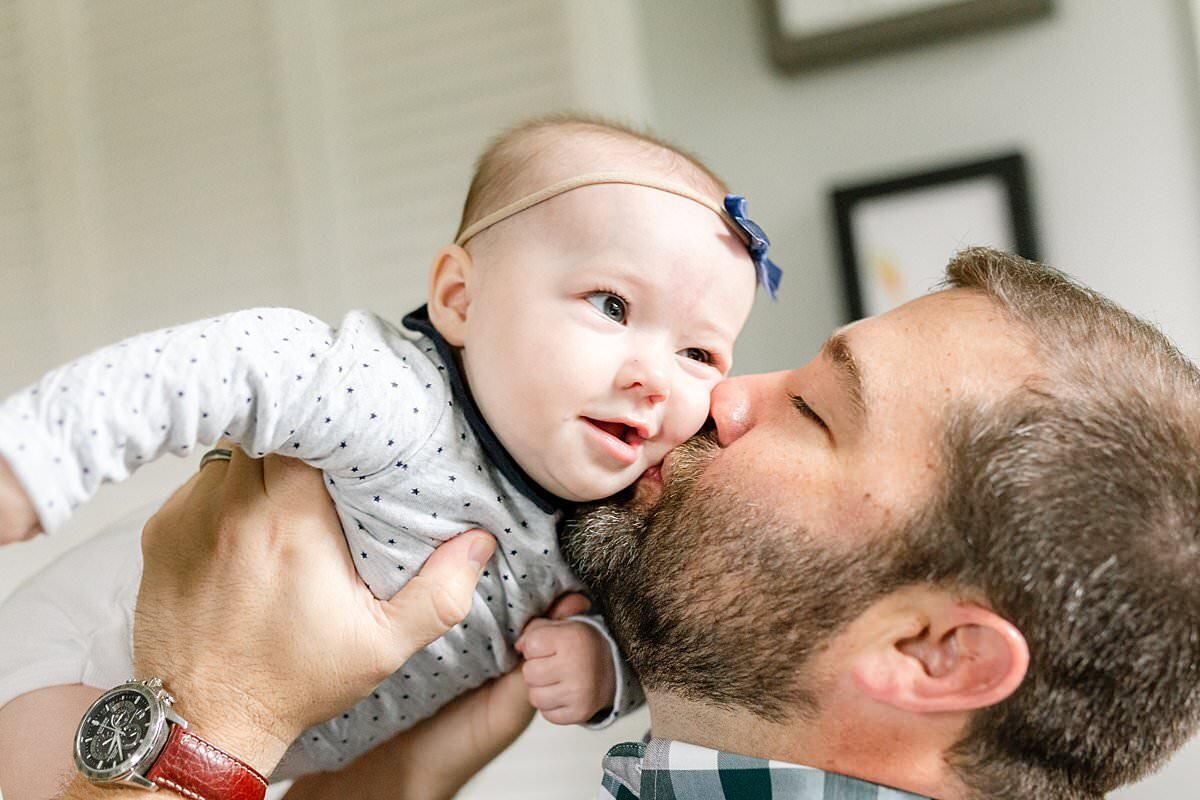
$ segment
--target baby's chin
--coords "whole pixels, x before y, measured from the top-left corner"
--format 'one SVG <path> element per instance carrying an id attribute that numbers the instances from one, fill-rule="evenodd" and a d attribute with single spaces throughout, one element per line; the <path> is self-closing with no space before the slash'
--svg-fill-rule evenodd
<path id="1" fill-rule="evenodd" d="M 661 483 L 659 477 L 660 463 L 647 467 L 636 465 L 617 473 L 593 476 L 590 481 L 587 476 L 572 476 L 575 480 L 553 480 L 542 483 L 543 487 L 565 500 L 575 503 L 592 503 L 611 499 L 624 501 L 632 499 L 636 501 L 639 495 L 640 487 L 647 483 L 648 475 L 651 482 Z"/>
<path id="2" fill-rule="evenodd" d="M 656 504 L 662 495 L 663 489 L 662 463 L 658 462 L 648 467 L 631 483 L 608 495 L 601 499 L 637 509 L 646 509 Z"/>

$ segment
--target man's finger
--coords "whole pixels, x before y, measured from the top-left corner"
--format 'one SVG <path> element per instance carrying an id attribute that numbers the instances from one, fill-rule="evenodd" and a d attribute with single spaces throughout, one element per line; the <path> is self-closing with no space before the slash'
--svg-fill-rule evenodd
<path id="1" fill-rule="evenodd" d="M 515 669 L 505 675 L 456 699 L 437 714 L 401 736 L 408 738 L 405 749 L 415 754 L 418 762 L 428 766 L 427 773 L 417 785 L 421 796 L 438 797 L 453 797 L 464 783 L 517 738 L 533 718 L 534 710 L 528 701 L 526 688 L 519 670 Z M 398 797 L 409 795 L 402 791 L 394 795 Z M 452 753 L 447 755 L 446 746 L 451 747 Z"/>
<path id="2" fill-rule="evenodd" d="M 187 512 L 194 520 L 197 514 L 207 514 L 219 507 L 219 501 L 226 478 L 225 474 L 230 463 L 223 459 L 215 459 L 197 468 L 185 483 L 175 490 L 167 500 L 149 519 L 143 529 L 142 544 L 144 554 L 147 548 L 147 543 L 161 535 L 175 536 L 176 516 Z M 236 449 L 237 445 L 223 439 L 216 443 L 215 448 Z M 199 505 L 193 501 L 194 496 L 211 499 Z"/>
<path id="3" fill-rule="evenodd" d="M 163 506 L 164 510 L 178 497 L 179 506 L 187 503 L 187 497 L 193 492 L 198 492 L 203 496 L 218 496 L 226 480 L 226 474 L 231 462 L 225 459 L 214 459 L 198 467 L 195 475 L 182 487 L 186 492 L 178 492 Z M 214 449 L 229 449 L 238 455 L 241 451 L 236 445 L 225 439 L 221 439 L 214 445 Z"/>
<path id="4" fill-rule="evenodd" d="M 483 568 L 495 550 L 495 540 L 490 534 L 480 531 L 468 531 L 441 545 L 428 559 L 418 574 L 384 606 L 392 623 L 393 641 L 398 649 L 398 664 L 445 633 L 464 619 L 471 609 L 475 588 Z"/>
<path id="5" fill-rule="evenodd" d="M 185 483 L 175 490 L 167 500 L 155 513 L 151 515 L 143 529 L 141 543 L 143 554 L 146 553 L 147 545 L 161 535 L 169 535 L 172 527 L 171 520 L 187 502 L 201 479 L 200 474 L 194 474 Z"/>
<path id="6" fill-rule="evenodd" d="M 229 448 L 232 454 L 223 472 L 225 481 L 223 489 L 230 501 L 255 501 L 265 494 L 262 460 L 250 458 L 239 446 L 234 445 Z"/>
<path id="7" fill-rule="evenodd" d="M 160 527 L 167 535 L 173 535 L 174 518 L 186 508 L 188 513 L 194 517 L 199 513 L 208 513 L 217 508 L 226 479 L 225 474 L 230 463 L 222 459 L 215 459 L 197 468 L 187 481 L 174 491 L 164 504 L 151 516 L 143 530 L 143 553 L 148 540 L 157 537 Z M 198 504 L 192 501 L 194 497 L 210 498 L 209 502 Z M 230 444 L 223 440 L 217 443 L 217 448 Z"/>
<path id="8" fill-rule="evenodd" d="M 509 742 L 517 736 L 531 721 L 534 709 L 528 704 L 528 693 L 520 670 L 515 669 L 497 679 L 493 685 L 490 700 L 490 704 L 496 711 L 488 716 L 489 727 L 495 740 Z"/>
<path id="9" fill-rule="evenodd" d="M 285 504 L 311 502 L 312 496 L 324 496 L 324 478 L 320 470 L 306 464 L 299 459 L 269 454 L 263 460 L 263 478 L 268 495 L 274 499 Z"/>

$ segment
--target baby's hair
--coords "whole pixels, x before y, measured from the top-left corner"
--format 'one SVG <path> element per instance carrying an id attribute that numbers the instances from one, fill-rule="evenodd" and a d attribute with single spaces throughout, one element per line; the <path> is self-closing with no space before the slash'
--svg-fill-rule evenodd
<path id="1" fill-rule="evenodd" d="M 478 159 L 456 237 L 476 221 L 499 208 L 556 180 L 572 176 L 556 174 L 575 151 L 570 145 L 587 140 L 613 154 L 611 160 L 588 154 L 592 168 L 578 171 L 632 171 L 631 166 L 648 168 L 657 174 L 675 178 L 719 199 L 729 191 L 726 183 L 694 155 L 650 133 L 593 115 L 574 113 L 556 113 L 527 120 L 508 129 L 493 139 Z"/>

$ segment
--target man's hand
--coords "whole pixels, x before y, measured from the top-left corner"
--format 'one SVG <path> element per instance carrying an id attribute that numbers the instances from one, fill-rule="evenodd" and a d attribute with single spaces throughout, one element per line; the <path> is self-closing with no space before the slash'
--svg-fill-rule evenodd
<path id="1" fill-rule="evenodd" d="M 609 644 L 592 625 L 566 618 L 587 611 L 589 603 L 581 594 L 570 594 L 561 598 L 544 617 L 536 619 L 527 624 L 514 648 L 524 656 L 523 674 L 530 702 L 549 722 L 565 725 L 586 723 L 612 704 L 615 692 L 616 677 Z"/>
<path id="2" fill-rule="evenodd" d="M 0 456 L 0 545 L 29 539 L 42 531 L 35 509 L 30 499 L 6 460 Z"/>
<path id="3" fill-rule="evenodd" d="M 295 781 L 284 800 L 320 800 L 324 798 L 344 798 L 348 800 L 449 800 L 473 776 L 517 738 L 531 720 L 534 711 L 526 700 L 526 688 L 519 670 L 515 670 L 453 701 L 433 716 L 366 753 L 337 772 L 310 775 Z"/>
<path id="4" fill-rule="evenodd" d="M 134 625 L 134 664 L 138 677 L 160 676 L 178 700 L 177 708 L 198 733 L 268 774 L 291 741 L 305 728 L 328 718 L 360 699 L 413 654 L 467 616 L 480 570 L 494 550 L 494 539 L 481 532 L 467 532 L 438 549 L 415 578 L 389 602 L 378 601 L 358 578 L 319 471 L 278 456 L 254 461 L 235 449 L 232 461 L 209 463 L 150 520 L 143 535 L 144 570 Z"/>

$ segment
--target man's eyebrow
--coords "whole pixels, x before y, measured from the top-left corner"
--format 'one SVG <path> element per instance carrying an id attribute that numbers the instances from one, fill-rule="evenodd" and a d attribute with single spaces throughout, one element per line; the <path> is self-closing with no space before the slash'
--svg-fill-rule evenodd
<path id="1" fill-rule="evenodd" d="M 865 392 L 865 380 L 845 335 L 839 332 L 828 338 L 822 347 L 822 352 L 834 367 L 840 382 L 846 392 L 852 408 L 860 424 L 867 416 L 867 407 L 864 400 Z"/>

